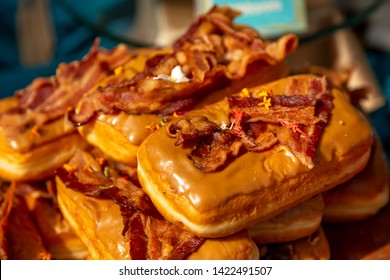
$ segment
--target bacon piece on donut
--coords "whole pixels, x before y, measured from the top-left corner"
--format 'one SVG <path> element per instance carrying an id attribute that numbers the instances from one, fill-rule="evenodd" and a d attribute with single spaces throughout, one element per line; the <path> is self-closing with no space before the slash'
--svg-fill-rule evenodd
<path id="1" fill-rule="evenodd" d="M 219 127 L 214 123 L 210 121 L 205 117 L 199 116 L 200 117 L 195 117 L 188 120 L 186 119 L 181 119 L 172 127 L 167 127 L 168 131 L 169 130 L 173 129 L 172 133 L 175 134 L 177 133 L 177 138 L 176 145 L 179 145 L 185 141 L 204 137 L 205 136 L 211 135 L 219 130 Z"/>
<path id="2" fill-rule="evenodd" d="M 320 76 L 325 76 L 333 87 L 340 89 L 355 107 L 361 109 L 361 102 L 368 98 L 368 95 L 372 89 L 368 85 L 364 85 L 357 88 L 350 88 L 349 84 L 352 72 L 354 67 L 350 67 L 342 69 L 334 69 L 316 65 L 305 65 L 303 71 L 305 72 L 314 74 Z"/>
<path id="3" fill-rule="evenodd" d="M 323 128 L 329 120 L 332 107 L 332 97 L 326 78 L 316 78 L 301 84 L 296 84 L 295 79 L 286 89 L 286 95 L 277 95 L 272 97 L 272 105 L 269 109 L 259 106 L 259 98 L 248 98 L 228 97 L 229 103 L 234 110 L 241 109 L 247 116 L 247 122 L 258 122 L 275 123 L 279 125 L 277 132 L 277 137 L 280 143 L 289 147 L 302 163 L 310 168 L 314 166 L 312 160 Z"/>
<path id="4" fill-rule="evenodd" d="M 189 232 L 184 231 L 175 225 L 171 224 L 161 217 L 158 218 L 142 214 L 128 208 L 120 208 L 125 226 L 123 232 L 126 241 L 130 242 L 130 254 L 132 259 L 186 259 L 189 255 L 197 250 L 203 242 L 205 240 Z M 168 250 L 169 254 L 163 253 Z"/>
<path id="5" fill-rule="evenodd" d="M 78 152 L 69 162 L 69 163 L 55 172 L 67 187 L 89 196 L 106 199 L 110 199 L 119 205 L 124 225 L 122 233 L 125 239 L 130 245 L 130 255 L 132 259 L 185 259 L 200 247 L 204 239 L 185 231 L 169 222 L 159 213 L 147 195 L 142 189 L 129 179 L 129 174 L 124 174 L 122 170 L 114 163 L 106 160 L 100 162 L 96 161 L 92 155 L 86 152 Z"/>
<path id="6" fill-rule="evenodd" d="M 207 14 L 203 15 L 190 27 L 186 33 L 173 44 L 171 53 L 150 58 L 147 62 L 143 72 L 128 80 L 99 89 L 92 94 L 84 97 L 75 111 L 70 116 L 70 121 L 77 125 L 85 124 L 97 113 L 112 114 L 120 110 L 130 114 L 151 113 L 164 113 L 173 111 L 168 107 L 179 100 L 190 100 L 196 96 L 207 94 L 208 89 L 222 86 L 225 81 L 242 78 L 246 73 L 248 66 L 253 63 L 261 61 L 268 65 L 274 65 L 281 62 L 288 54 L 295 50 L 298 38 L 294 35 L 286 35 L 273 42 L 266 41 L 253 30 L 248 27 L 232 24 L 239 12 L 226 7 L 214 7 Z M 187 105 L 179 102 L 175 105 Z"/>
<path id="7" fill-rule="evenodd" d="M 0 124 L 4 129 L 8 136 L 14 136 L 34 126 L 38 126 L 65 115 L 69 108 L 74 108 L 83 95 L 89 90 L 94 87 L 96 83 L 113 72 L 116 68 L 132 58 L 134 55 L 126 46 L 120 45 L 110 50 L 99 48 L 99 39 L 95 41 L 89 52 L 83 59 L 69 63 L 61 63 L 56 70 L 56 75 L 51 77 L 35 79 L 30 85 L 23 89 L 16 92 L 19 102 L 18 107 L 5 112 L 0 115 Z"/>
<path id="8" fill-rule="evenodd" d="M 310 168 L 314 168 L 313 158 L 323 129 L 330 117 L 330 113 L 333 107 L 332 102 L 332 95 L 325 78 L 314 78 L 298 83 L 293 80 L 285 89 L 286 94 L 269 97 L 267 93 L 261 98 L 251 96 L 247 94 L 227 97 L 230 108 L 231 123 L 230 127 L 219 127 L 203 116 L 195 116 L 188 120 L 181 119 L 169 127 L 171 135 L 177 137 L 176 145 L 196 140 L 192 151 L 189 156 L 197 167 L 205 172 L 213 172 L 224 166 L 232 159 L 245 152 L 260 152 L 271 148 L 278 143 L 289 147 L 296 157 L 305 165 Z M 260 94 L 256 91 L 255 95 Z"/>

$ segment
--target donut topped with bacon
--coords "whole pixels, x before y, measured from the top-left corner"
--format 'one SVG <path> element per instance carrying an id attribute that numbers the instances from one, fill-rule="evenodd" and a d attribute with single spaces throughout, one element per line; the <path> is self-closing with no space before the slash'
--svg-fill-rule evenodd
<path id="1" fill-rule="evenodd" d="M 99 40 L 97 39 L 88 53 L 82 59 L 68 63 L 60 63 L 54 76 L 37 78 L 25 88 L 17 91 L 13 97 L 1 101 L 5 108 L 0 113 L 0 178 L 10 180 L 24 181 L 41 179 L 52 174 L 55 169 L 70 158 L 73 154 L 75 149 L 85 147 L 85 143 L 74 127 L 65 120 L 65 116 L 68 111 L 76 106 L 81 97 L 94 87 L 100 81 L 114 72 L 117 68 L 133 58 L 137 54 L 131 52 L 125 45 L 121 44 L 110 50 L 99 48 Z"/>
<path id="2" fill-rule="evenodd" d="M 193 111 L 151 134 L 141 145 L 138 151 L 138 175 L 142 186 L 160 212 L 169 220 L 201 236 L 214 237 L 227 235 L 270 218 L 295 205 L 348 179 L 361 170 L 368 161 L 372 140 L 372 130 L 366 119 L 348 101 L 341 92 L 334 88 L 330 88 L 324 78 L 312 75 L 296 75 L 246 90 L 240 93 L 198 110 Z"/>
<path id="3" fill-rule="evenodd" d="M 67 163 L 56 171 L 59 206 L 65 217 L 70 221 L 75 231 L 87 246 L 92 259 L 223 259 L 227 258 L 256 259 L 259 255 L 257 248 L 246 232 L 242 232 L 224 239 L 209 240 L 187 231 L 167 221 L 156 209 L 147 195 L 138 184 L 134 168 L 107 159 L 100 151 L 80 151 Z"/>
<path id="4" fill-rule="evenodd" d="M 290 34 L 282 37 L 274 42 L 265 41 L 254 29 L 232 23 L 240 13 L 227 7 L 215 7 L 206 14 L 200 16 L 196 22 L 190 26 L 187 32 L 172 44 L 172 51 L 167 54 L 154 56 L 147 60 L 143 71 L 132 78 L 97 90 L 93 94 L 85 96 L 76 109 L 70 115 L 70 120 L 77 125 L 85 124 L 98 113 L 109 114 L 121 111 L 131 114 L 152 113 L 163 115 L 170 114 L 176 111 L 182 111 L 199 100 L 202 95 L 207 94 L 207 90 L 213 90 L 223 87 L 230 80 L 236 80 L 244 77 L 250 64 L 259 63 L 263 65 L 275 65 L 283 61 L 286 55 L 294 51 L 297 45 L 297 36 Z"/>
<path id="5" fill-rule="evenodd" d="M 298 85 L 289 85 L 285 94 L 272 96 L 272 91 L 267 87 L 256 89 L 251 92 L 245 87 L 239 96 L 230 96 L 226 98 L 230 109 L 229 124 L 224 123 L 220 126 L 210 121 L 205 117 L 196 116 L 188 120 L 182 119 L 169 128 L 171 134 L 177 138 L 177 145 L 196 139 L 197 143 L 190 155 L 196 166 L 205 172 L 213 172 L 230 160 L 243 152 L 259 152 L 267 150 L 279 143 L 288 146 L 296 157 L 305 165 L 310 168 L 314 168 L 313 157 L 323 128 L 328 122 L 332 108 L 332 95 L 325 79 L 311 79 L 305 94 L 299 91 L 303 89 Z M 291 80 L 295 83 L 300 80 Z"/>

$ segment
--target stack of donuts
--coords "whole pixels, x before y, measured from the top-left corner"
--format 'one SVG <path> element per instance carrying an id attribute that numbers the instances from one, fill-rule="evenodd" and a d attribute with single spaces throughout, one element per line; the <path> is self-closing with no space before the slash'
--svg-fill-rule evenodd
<path id="1" fill-rule="evenodd" d="M 99 40 L 95 41 L 89 53 L 79 61 L 60 64 L 52 77 L 38 78 L 13 96 L 0 101 L 1 246 L 1 259 L 301 259 L 332 259 L 330 245 L 323 227 L 324 223 L 342 223 L 359 221 L 373 216 L 389 202 L 388 168 L 380 141 L 367 118 L 357 104 L 352 93 L 338 84 L 326 72 L 292 74 L 286 58 L 299 46 L 295 34 L 288 34 L 272 41 L 264 39 L 254 29 L 233 22 L 240 13 L 226 6 L 215 6 L 207 13 L 200 16 L 176 42 L 163 49 L 131 49 L 122 44 L 108 51 L 99 47 Z"/>

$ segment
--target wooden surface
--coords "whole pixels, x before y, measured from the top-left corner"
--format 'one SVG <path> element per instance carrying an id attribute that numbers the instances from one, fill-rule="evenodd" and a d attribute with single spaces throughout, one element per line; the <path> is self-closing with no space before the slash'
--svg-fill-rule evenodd
<path id="1" fill-rule="evenodd" d="M 374 216 L 358 222 L 338 224 L 322 224 L 330 245 L 331 255 L 331 259 L 337 260 L 354 259 L 361 259 L 372 252 L 390 243 L 390 202 Z"/>

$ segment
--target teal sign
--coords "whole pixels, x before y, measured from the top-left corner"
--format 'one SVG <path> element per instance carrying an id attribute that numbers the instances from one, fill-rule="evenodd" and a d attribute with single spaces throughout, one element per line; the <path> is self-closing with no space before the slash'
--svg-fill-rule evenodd
<path id="1" fill-rule="evenodd" d="M 289 32 L 300 33 L 306 31 L 307 25 L 306 5 L 304 0 L 243 0 L 239 1 L 229 0 L 196 0 L 196 9 L 198 13 L 203 13 L 209 10 L 214 5 L 227 5 L 242 12 L 242 14 L 236 20 L 237 23 L 245 24 L 257 29 L 263 36 L 269 37 L 278 36 Z"/>

